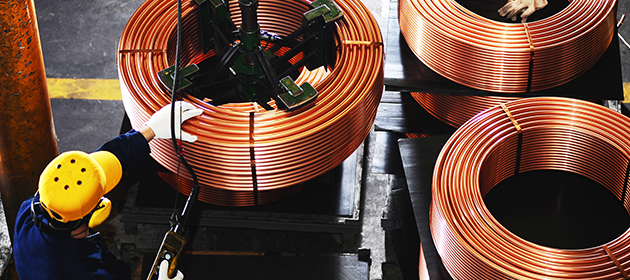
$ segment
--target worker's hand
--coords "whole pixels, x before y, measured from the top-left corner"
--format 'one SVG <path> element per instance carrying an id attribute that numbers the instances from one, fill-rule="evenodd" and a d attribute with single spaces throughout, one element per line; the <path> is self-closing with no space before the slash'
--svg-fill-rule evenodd
<path id="1" fill-rule="evenodd" d="M 201 115 L 203 111 L 201 109 L 197 109 L 193 104 L 182 101 L 175 101 L 175 137 L 180 140 L 180 130 L 181 132 L 181 140 L 192 142 L 197 141 L 197 136 L 191 135 L 182 131 L 181 130 L 181 124 L 185 121 L 193 117 Z M 155 135 L 154 138 L 163 139 L 171 139 L 171 104 L 168 104 L 152 115 L 146 124 L 152 129 Z"/>
<path id="2" fill-rule="evenodd" d="M 504 17 L 509 18 L 513 21 L 516 21 L 517 16 L 519 13 L 523 23 L 525 23 L 528 17 L 536 11 L 542 9 L 548 4 L 547 0 L 509 0 L 503 7 L 498 10 L 500 16 Z"/>
<path id="3" fill-rule="evenodd" d="M 168 275 L 168 270 L 169 264 L 167 260 L 163 260 L 160 265 L 159 267 L 158 280 L 182 280 L 184 279 L 184 275 L 178 269 L 177 274 L 174 278 L 169 278 Z"/>

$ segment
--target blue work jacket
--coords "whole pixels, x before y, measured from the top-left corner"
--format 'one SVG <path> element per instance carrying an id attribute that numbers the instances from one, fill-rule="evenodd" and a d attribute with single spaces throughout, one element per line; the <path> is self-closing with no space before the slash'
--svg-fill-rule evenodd
<path id="1" fill-rule="evenodd" d="M 30 206 L 33 196 L 22 203 L 17 216 L 14 234 L 13 253 L 16 270 L 20 280 L 40 279 L 78 280 L 101 279 L 131 279 L 131 271 L 128 265 L 116 258 L 107 248 L 97 233 L 84 238 L 57 238 L 40 231 L 35 225 L 31 216 Z M 142 134 L 136 131 L 130 131 L 107 142 L 97 150 L 105 150 L 113 153 L 121 163 L 123 171 L 129 168 L 150 154 L 150 148 L 147 141 Z M 47 223 L 46 218 L 40 215 L 40 219 Z"/>

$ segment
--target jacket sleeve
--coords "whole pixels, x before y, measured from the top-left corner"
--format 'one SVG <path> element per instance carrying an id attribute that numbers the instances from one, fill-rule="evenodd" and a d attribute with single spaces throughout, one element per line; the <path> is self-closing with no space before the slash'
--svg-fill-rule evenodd
<path id="1" fill-rule="evenodd" d="M 110 140 L 97 149 L 96 151 L 104 150 L 112 153 L 117 157 L 121 164 L 123 170 L 126 170 L 132 167 L 136 163 L 147 157 L 150 153 L 150 147 L 148 142 L 140 132 L 133 130 L 120 135 Z"/>

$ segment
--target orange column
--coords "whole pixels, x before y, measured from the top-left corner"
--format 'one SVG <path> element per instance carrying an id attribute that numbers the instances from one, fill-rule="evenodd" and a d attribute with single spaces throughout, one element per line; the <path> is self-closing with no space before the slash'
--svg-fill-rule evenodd
<path id="1" fill-rule="evenodd" d="M 34 4 L 33 0 L 0 0 L 0 188 L 0 192 L 9 229 L 12 237 L 18 209 L 22 201 L 35 193 L 40 173 L 45 167 L 58 153 L 51 108 L 46 83 L 46 77 Z"/>

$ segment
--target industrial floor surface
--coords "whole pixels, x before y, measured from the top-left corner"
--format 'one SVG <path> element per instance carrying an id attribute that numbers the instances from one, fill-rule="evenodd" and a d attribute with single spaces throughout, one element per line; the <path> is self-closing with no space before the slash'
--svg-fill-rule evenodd
<path id="1" fill-rule="evenodd" d="M 249 227 L 199 227 L 193 243 L 197 256 L 182 264 L 182 269 L 191 271 L 187 279 L 270 279 L 264 275 L 284 275 L 283 279 L 409 279 L 409 267 L 418 266 L 407 259 L 400 259 L 402 249 L 418 254 L 418 247 L 401 249 L 398 240 L 401 236 L 397 217 L 390 219 L 392 199 L 399 195 L 398 190 L 404 189 L 405 181 L 397 140 L 405 137 L 403 127 L 419 122 L 407 115 L 418 106 L 409 94 L 385 90 L 373 130 L 365 143 L 361 194 L 359 232 L 353 239 L 339 234 L 309 232 Z M 119 95 L 116 55 L 118 41 L 125 24 L 142 0 L 99 0 L 91 1 L 69 0 L 61 1 L 35 0 L 38 21 L 59 152 L 71 150 L 92 151 L 125 129 L 123 105 Z M 122 219 L 129 192 L 141 192 L 140 183 L 132 185 L 113 194 L 117 209 L 102 229 L 114 253 L 131 265 L 138 280 L 150 261 L 168 227 L 168 223 L 128 225 Z M 630 94 L 630 45 L 624 40 L 630 40 L 630 28 L 624 25 L 619 28 L 619 44 L 623 82 L 626 95 Z M 365 4 L 374 15 L 386 36 L 389 20 L 395 12 L 395 1 L 381 0 L 365 0 Z M 618 16 L 630 12 L 629 1 L 619 1 Z M 199 271 L 205 271 L 206 276 L 200 276 Z M 449 133 L 449 128 L 444 128 L 444 133 Z"/>

